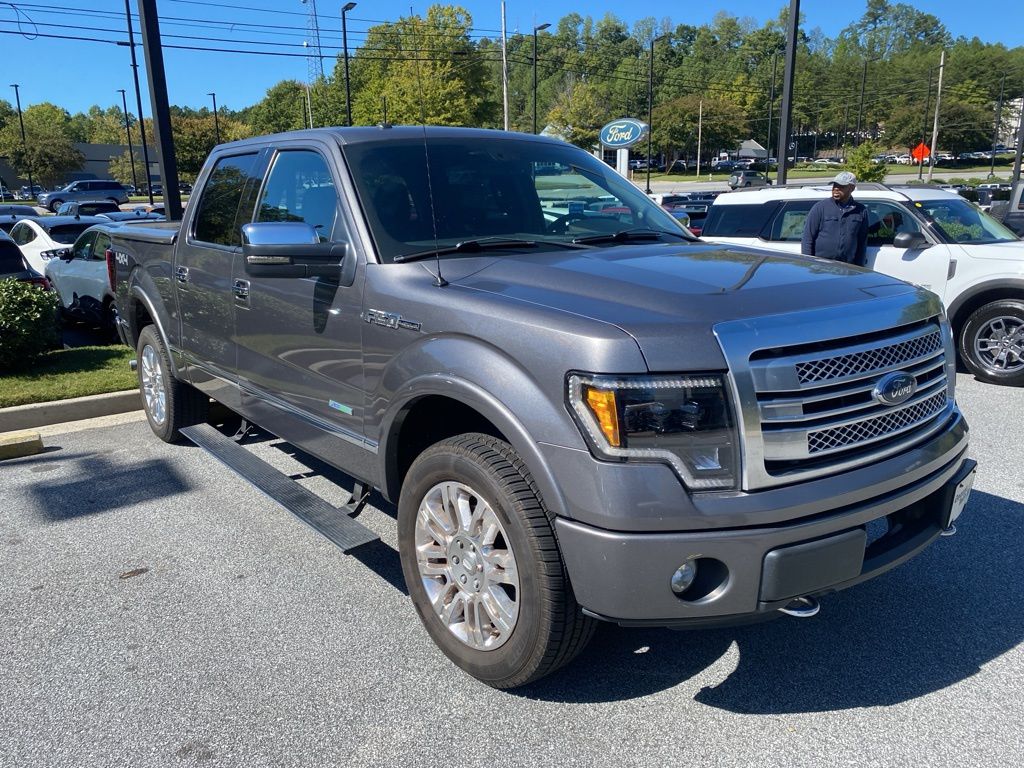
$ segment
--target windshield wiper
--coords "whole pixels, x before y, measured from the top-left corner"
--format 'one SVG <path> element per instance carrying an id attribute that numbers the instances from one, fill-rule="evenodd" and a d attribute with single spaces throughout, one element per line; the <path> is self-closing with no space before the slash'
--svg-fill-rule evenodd
<path id="1" fill-rule="evenodd" d="M 532 240 L 497 238 L 484 238 L 462 241 L 452 246 L 443 246 L 413 253 L 398 255 L 392 260 L 396 263 L 407 262 L 455 253 L 476 253 L 488 250 L 532 248 L 538 248 L 538 243 Z"/>
<path id="2" fill-rule="evenodd" d="M 580 237 L 574 238 L 571 242 L 575 244 L 590 244 L 606 242 L 619 242 L 653 240 L 659 240 L 663 235 L 676 236 L 688 242 L 692 242 L 691 238 L 681 233 L 649 229 L 628 229 L 612 233 Z"/>

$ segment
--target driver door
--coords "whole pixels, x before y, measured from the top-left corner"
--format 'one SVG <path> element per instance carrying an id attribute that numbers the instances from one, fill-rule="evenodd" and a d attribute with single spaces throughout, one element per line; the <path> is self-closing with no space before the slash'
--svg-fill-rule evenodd
<path id="1" fill-rule="evenodd" d="M 950 253 L 947 245 L 935 242 L 928 248 L 912 249 L 898 248 L 893 245 L 896 235 L 902 233 L 924 233 L 919 221 L 908 209 L 894 202 L 860 200 L 867 207 L 869 224 L 866 265 L 870 269 L 914 284 L 936 293 L 940 298 L 944 296 L 950 261 Z"/>

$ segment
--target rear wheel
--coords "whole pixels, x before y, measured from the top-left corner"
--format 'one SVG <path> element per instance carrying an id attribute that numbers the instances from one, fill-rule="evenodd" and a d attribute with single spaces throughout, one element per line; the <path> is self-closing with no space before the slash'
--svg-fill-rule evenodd
<path id="1" fill-rule="evenodd" d="M 960 355 L 970 372 L 982 381 L 1013 386 L 1024 386 L 1024 302 L 1017 300 L 998 300 L 982 306 L 972 314 L 962 328 L 959 341 Z"/>
<path id="2" fill-rule="evenodd" d="M 209 400 L 195 388 L 176 379 L 173 374 L 167 349 L 153 325 L 148 325 L 140 333 L 137 348 L 137 370 L 144 411 L 153 433 L 166 442 L 174 442 L 181 438 L 180 429 L 205 421 Z"/>
<path id="3" fill-rule="evenodd" d="M 49 208 L 51 212 L 56 213 L 59 208 L 64 202 L 61 200 L 54 200 L 49 203 Z"/>
<path id="4" fill-rule="evenodd" d="M 466 434 L 432 445 L 415 460 L 405 478 L 399 504 L 399 543 L 404 576 L 415 607 L 431 638 L 455 664 L 481 681 L 499 689 L 520 686 L 551 673 L 574 658 L 592 636 L 595 621 L 583 615 L 575 601 L 550 520 L 525 465 L 508 443 L 482 434 Z"/>

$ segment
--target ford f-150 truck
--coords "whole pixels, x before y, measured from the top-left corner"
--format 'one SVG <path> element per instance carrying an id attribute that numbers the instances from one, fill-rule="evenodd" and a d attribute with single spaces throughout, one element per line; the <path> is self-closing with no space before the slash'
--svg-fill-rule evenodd
<path id="1" fill-rule="evenodd" d="M 207 161 L 181 222 L 109 229 L 108 261 L 122 340 L 137 349 L 137 368 L 148 424 L 166 442 L 184 436 L 201 445 L 348 550 L 376 538 L 355 517 L 371 488 L 396 504 L 401 563 L 411 598 L 431 639 L 463 670 L 495 687 L 521 686 L 566 664 L 586 643 L 598 619 L 629 625 L 695 627 L 817 612 L 819 597 L 878 575 L 916 555 L 953 526 L 969 495 L 975 463 L 967 458 L 968 428 L 954 401 L 955 363 L 949 327 L 937 297 L 893 278 L 825 260 L 702 243 L 621 176 L 584 151 L 545 137 L 466 129 L 383 126 L 291 132 L 217 146 Z M 354 478 L 353 501 L 339 509 L 302 497 L 283 474 L 274 480 L 250 453 L 205 422 L 211 399 Z"/>

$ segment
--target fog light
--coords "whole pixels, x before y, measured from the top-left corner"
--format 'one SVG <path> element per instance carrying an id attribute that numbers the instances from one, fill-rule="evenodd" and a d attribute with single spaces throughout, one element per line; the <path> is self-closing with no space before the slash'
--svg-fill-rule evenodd
<path id="1" fill-rule="evenodd" d="M 693 583 L 697 574 L 697 569 L 696 564 L 692 561 L 687 561 L 676 570 L 673 575 L 670 582 L 672 591 L 677 594 L 683 594 Z"/>

